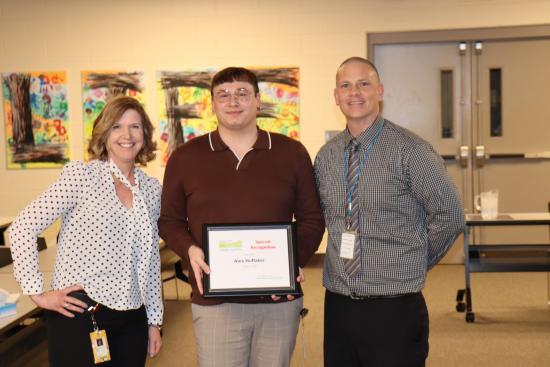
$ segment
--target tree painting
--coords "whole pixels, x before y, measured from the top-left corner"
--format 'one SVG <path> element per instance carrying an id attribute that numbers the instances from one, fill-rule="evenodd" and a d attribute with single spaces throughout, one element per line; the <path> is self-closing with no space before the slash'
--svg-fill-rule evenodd
<path id="1" fill-rule="evenodd" d="M 66 76 L 64 72 L 32 72 L 28 73 L 2 73 L 2 86 L 7 148 L 7 168 L 21 169 L 28 168 L 46 168 L 61 167 L 69 160 L 68 127 L 68 110 Z"/>
<path id="2" fill-rule="evenodd" d="M 91 138 L 94 122 L 103 109 L 105 105 L 109 100 L 118 95 L 126 95 L 131 96 L 139 100 L 142 105 L 144 105 L 144 76 L 143 72 L 131 71 L 84 71 L 81 73 L 82 85 L 83 107 L 83 117 L 85 141 L 84 150 L 85 161 L 89 159 L 87 151 L 88 145 Z"/>
<path id="3" fill-rule="evenodd" d="M 157 75 L 160 121 L 159 126 L 162 163 L 165 165 L 170 155 L 178 146 L 191 139 L 216 129 L 217 125 L 216 118 L 211 109 L 211 99 L 210 92 L 211 80 L 216 71 L 211 69 L 200 71 L 159 71 Z M 258 114 L 258 124 L 260 128 L 270 131 L 280 133 L 295 139 L 299 139 L 299 68 L 251 68 L 256 74 L 259 82 L 261 101 L 261 108 Z"/>

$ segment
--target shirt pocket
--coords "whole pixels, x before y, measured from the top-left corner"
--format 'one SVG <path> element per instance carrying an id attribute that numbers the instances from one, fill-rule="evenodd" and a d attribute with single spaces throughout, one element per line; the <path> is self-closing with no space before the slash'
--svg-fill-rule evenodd
<path id="1" fill-rule="evenodd" d="M 366 195 L 363 195 L 362 206 L 362 212 L 375 230 L 394 236 L 402 237 L 407 235 L 414 230 L 415 223 L 414 214 L 417 210 L 417 205 L 415 200 L 411 195 L 410 191 L 405 183 L 395 176 L 388 175 L 380 182 L 368 189 Z"/>

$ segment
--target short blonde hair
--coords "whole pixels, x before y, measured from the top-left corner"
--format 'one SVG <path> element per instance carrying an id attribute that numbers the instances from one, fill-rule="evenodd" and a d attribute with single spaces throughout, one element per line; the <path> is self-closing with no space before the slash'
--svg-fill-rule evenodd
<path id="1" fill-rule="evenodd" d="M 154 128 L 147 114 L 139 101 L 131 97 L 121 95 L 110 100 L 94 122 L 93 127 L 92 136 L 88 148 L 91 159 L 108 160 L 108 153 L 106 143 L 114 123 L 118 121 L 127 110 L 134 110 L 140 115 L 142 123 L 144 138 L 144 143 L 142 148 L 136 156 L 135 163 L 144 165 L 155 158 L 156 144 L 152 139 Z"/>
<path id="2" fill-rule="evenodd" d="M 378 82 L 381 82 L 378 70 L 374 63 L 367 59 L 362 57 L 354 56 L 348 58 L 341 63 L 337 70 L 336 77 L 336 81 L 338 81 L 338 75 L 340 71 L 346 64 L 354 62 L 357 62 L 365 64 L 371 67 L 374 71 L 378 80 Z"/>

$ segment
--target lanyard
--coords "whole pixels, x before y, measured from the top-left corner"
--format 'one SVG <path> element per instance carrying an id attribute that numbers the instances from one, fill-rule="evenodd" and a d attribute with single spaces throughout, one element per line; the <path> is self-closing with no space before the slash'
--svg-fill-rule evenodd
<path id="1" fill-rule="evenodd" d="M 381 123 L 368 145 L 362 158 L 358 169 L 356 173 L 352 179 L 351 186 L 347 178 L 349 166 L 349 154 L 353 148 L 350 144 L 350 152 L 344 150 L 344 177 L 345 187 L 347 195 L 347 202 L 346 215 L 348 218 L 351 217 L 352 205 L 352 199 L 357 187 L 361 173 L 364 167 L 369 155 L 370 151 L 375 144 L 383 128 L 384 124 L 385 123 Z"/>

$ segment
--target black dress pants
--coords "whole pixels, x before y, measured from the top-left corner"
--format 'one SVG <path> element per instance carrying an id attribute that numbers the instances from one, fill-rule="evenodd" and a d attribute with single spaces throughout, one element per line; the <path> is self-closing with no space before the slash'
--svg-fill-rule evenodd
<path id="1" fill-rule="evenodd" d="M 106 330 L 111 357 L 111 361 L 97 364 L 102 367 L 144 367 L 146 358 L 148 341 L 148 331 L 146 311 L 144 305 L 137 310 L 117 311 L 101 305 L 94 314 L 99 328 Z M 74 318 L 69 318 L 53 311 L 46 311 L 49 360 L 51 367 L 82 367 L 95 366 L 91 344 L 90 335 L 93 329 L 90 313 L 87 311 L 82 314 L 76 313 Z"/>
<path id="2" fill-rule="evenodd" d="M 428 354 L 428 347 L 429 324 L 427 307 L 423 295 L 419 293 L 393 298 L 379 298 L 359 300 L 355 300 L 348 297 L 326 291 L 325 297 L 324 324 L 324 367 L 423 367 Z"/>

